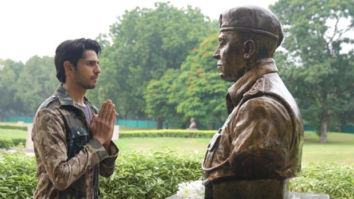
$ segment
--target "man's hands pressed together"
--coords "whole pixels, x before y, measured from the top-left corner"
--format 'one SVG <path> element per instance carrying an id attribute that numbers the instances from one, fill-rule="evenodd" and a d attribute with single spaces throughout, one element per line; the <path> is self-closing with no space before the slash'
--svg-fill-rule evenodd
<path id="1" fill-rule="evenodd" d="M 113 134 L 114 126 L 116 118 L 116 114 L 115 107 L 111 100 L 106 100 L 102 105 L 102 106 L 98 114 L 93 116 L 90 126 L 90 129 L 93 135 L 93 138 L 97 139 L 108 151 L 109 147 Z"/>

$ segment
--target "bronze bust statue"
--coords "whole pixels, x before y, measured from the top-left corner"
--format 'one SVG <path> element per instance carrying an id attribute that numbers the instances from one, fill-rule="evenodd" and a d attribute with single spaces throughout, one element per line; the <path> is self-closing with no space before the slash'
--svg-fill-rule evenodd
<path id="1" fill-rule="evenodd" d="M 229 115 L 221 129 L 214 135 L 208 147 L 202 167 L 204 172 L 204 183 L 206 187 L 205 198 L 222 199 L 282 199 L 287 197 L 287 179 L 293 177 L 300 170 L 303 139 L 303 126 L 301 116 L 297 104 L 277 73 L 277 68 L 272 58 L 275 50 L 281 44 L 283 37 L 281 25 L 278 19 L 271 11 L 259 7 L 247 6 L 229 9 L 220 16 L 220 26 L 219 45 L 214 55 L 217 60 L 217 68 L 223 80 L 235 82 L 228 90 L 226 101 L 227 108 Z"/>

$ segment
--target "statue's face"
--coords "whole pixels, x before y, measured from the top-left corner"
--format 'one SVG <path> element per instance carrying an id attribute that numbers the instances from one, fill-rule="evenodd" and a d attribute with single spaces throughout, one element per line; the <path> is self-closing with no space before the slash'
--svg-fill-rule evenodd
<path id="1" fill-rule="evenodd" d="M 235 31 L 222 31 L 219 35 L 219 43 L 218 47 L 215 52 L 213 57 L 218 60 L 217 63 L 217 68 L 219 72 L 221 78 L 225 80 L 234 82 L 238 80 L 244 73 L 246 64 L 243 58 L 244 47 L 243 43 L 240 39 L 239 34 Z"/>

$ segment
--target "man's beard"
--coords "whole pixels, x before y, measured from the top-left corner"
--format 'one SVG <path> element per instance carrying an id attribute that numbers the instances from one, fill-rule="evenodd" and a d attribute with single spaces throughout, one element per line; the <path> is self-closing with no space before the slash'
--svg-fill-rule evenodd
<path id="1" fill-rule="evenodd" d="M 80 81 L 78 83 L 82 88 L 87 89 L 94 89 L 96 85 L 94 84 L 91 85 L 91 84 Z"/>

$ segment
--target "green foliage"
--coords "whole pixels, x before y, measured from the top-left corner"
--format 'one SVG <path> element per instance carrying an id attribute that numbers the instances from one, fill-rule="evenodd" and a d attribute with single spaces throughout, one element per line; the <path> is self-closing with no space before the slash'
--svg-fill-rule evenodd
<path id="1" fill-rule="evenodd" d="M 42 57 L 34 56 L 28 60 L 24 65 L 22 62 L 15 62 L 11 60 L 0 60 L 0 65 L 5 66 L 1 69 L 0 76 L 0 94 L 1 98 L 0 103 L 0 122 L 3 116 L 8 115 L 34 115 L 35 111 L 42 101 L 53 93 L 58 82 L 55 77 L 55 70 L 53 58 L 49 57 Z"/>
<path id="2" fill-rule="evenodd" d="M 26 141 L 26 139 L 18 138 L 5 138 L 1 136 L 0 137 L 0 148 L 6 149 L 10 149 L 9 148 L 17 146 L 21 144 L 23 146 L 25 145 Z"/>
<path id="3" fill-rule="evenodd" d="M 354 165 L 338 165 L 333 163 L 331 164 L 311 164 L 303 168 L 299 176 L 295 178 L 291 179 L 289 189 L 294 192 L 317 193 L 325 193 L 329 195 L 333 199 L 351 199 L 354 195 Z"/>
<path id="4" fill-rule="evenodd" d="M 20 145 L 24 146 L 26 142 L 27 128 L 26 126 L 15 125 L 11 124 L 0 124 L 0 148 L 7 149 Z"/>
<path id="5" fill-rule="evenodd" d="M 280 0 L 271 8 L 279 18 L 283 25 L 285 33 L 285 40 L 283 45 L 287 51 L 278 57 L 277 62 L 285 65 L 280 67 L 281 75 L 293 93 L 299 104 L 305 120 L 315 126 L 321 133 L 321 141 L 326 143 L 327 127 L 330 119 L 334 117 L 339 118 L 331 121 L 336 121 L 338 125 L 343 125 L 347 123 L 354 123 L 354 106 L 353 95 L 354 85 L 352 81 L 354 78 L 354 51 L 350 46 L 354 41 L 350 36 L 353 32 L 354 22 L 354 5 L 351 0 Z M 344 47 L 350 47 L 349 52 Z"/>
<path id="6" fill-rule="evenodd" d="M 118 157 L 114 174 L 109 178 L 100 178 L 100 189 L 102 194 L 102 198 L 110 199 L 121 198 L 134 199 L 149 198 L 164 198 L 174 194 L 177 190 L 177 185 L 182 182 L 196 180 L 201 178 L 202 172 L 200 168 L 201 158 L 197 155 L 189 154 L 178 154 L 171 151 L 166 152 L 144 153 L 130 153 L 122 154 Z M 326 193 L 333 199 L 350 199 L 354 194 L 354 165 L 349 165 L 327 164 L 311 164 L 303 168 L 300 174 L 296 177 L 290 180 L 290 191 L 299 192 Z M 32 198 L 32 194 L 37 184 L 35 162 L 33 157 L 29 157 L 19 153 L 0 154 L 0 198 Z"/>
<path id="7" fill-rule="evenodd" d="M 24 66 L 22 62 L 15 62 L 11 60 L 0 60 L 0 66 L 2 66 L 2 68 L 0 68 L 0 102 L 0 122 L 5 114 L 10 114 L 14 112 L 17 112 L 21 110 L 21 104 L 20 104 L 18 99 L 14 98 L 17 92 L 16 82 L 18 79 L 20 71 L 22 70 Z"/>
<path id="8" fill-rule="evenodd" d="M 195 180 L 201 177 L 201 172 L 199 159 L 195 155 L 189 154 L 180 155 L 170 151 L 168 152 L 159 152 L 147 154 L 135 153 L 123 154 L 118 158 L 114 174 L 109 178 L 100 178 L 100 190 L 102 194 L 102 198 L 110 198 L 114 199 L 119 198 L 134 199 L 149 198 L 165 198 L 173 194 L 177 191 L 177 185 L 182 182 L 186 181 Z M 37 184 L 37 180 L 35 175 L 36 171 L 34 158 L 25 156 L 22 154 L 0 154 L 0 198 L 32 198 L 32 194 Z"/>
<path id="9" fill-rule="evenodd" d="M 122 138 L 127 137 L 174 137 L 195 138 L 207 138 L 211 137 L 215 134 L 215 130 L 190 130 L 170 129 L 165 129 L 161 130 L 145 130 L 125 131 L 121 131 L 118 136 Z"/>
<path id="10" fill-rule="evenodd" d="M 217 123 L 221 123 L 226 118 L 226 110 L 224 101 L 224 97 L 230 84 L 221 80 L 216 69 L 216 61 L 213 57 L 213 53 L 217 45 L 217 34 L 212 34 L 201 42 L 198 47 L 193 49 L 183 63 L 180 69 L 168 70 L 163 77 L 158 80 L 154 80 L 150 81 L 145 97 L 148 112 L 150 116 L 169 118 L 178 118 L 183 121 L 187 121 L 192 117 L 196 118 L 199 127 L 205 128 L 209 128 Z"/>
<path id="11" fill-rule="evenodd" d="M 148 85 L 146 92 L 144 96 L 146 103 L 146 107 L 145 111 L 149 117 L 154 118 L 158 120 L 171 121 L 177 121 L 181 116 L 177 114 L 176 109 L 176 104 L 169 101 L 169 95 L 172 91 L 171 90 L 171 86 L 177 77 L 179 71 L 176 69 L 170 69 L 158 80 L 151 80 Z"/>
<path id="12" fill-rule="evenodd" d="M 34 56 L 27 61 L 22 71 L 16 84 L 17 90 L 15 98 L 20 100 L 24 107 L 22 113 L 26 113 L 34 116 L 36 110 L 43 100 L 53 94 L 56 87 L 59 83 L 55 76 L 56 73 L 53 58 L 46 56 L 42 57 Z"/>
<path id="13" fill-rule="evenodd" d="M 194 117 L 199 123 L 212 125 L 216 123 L 221 123 L 226 118 L 227 114 L 224 100 L 228 88 L 231 84 L 224 81 L 220 78 L 216 68 L 216 61 L 213 57 L 213 53 L 217 46 L 217 34 L 212 34 L 212 35 L 204 39 L 197 48 L 192 50 L 189 56 L 187 57 L 180 70 L 178 78 L 173 82 L 169 98 L 170 101 L 177 104 L 177 112 L 181 113 L 187 118 Z"/>
<path id="14" fill-rule="evenodd" d="M 153 9 L 138 7 L 130 11 L 126 11 L 124 15 L 118 19 L 116 23 L 111 26 L 109 37 L 114 42 L 109 46 L 106 42 L 100 41 L 106 45 L 100 57 L 102 69 L 101 79 L 95 90 L 90 91 L 89 97 L 97 104 L 103 101 L 104 99 L 109 98 L 116 104 L 123 118 L 145 118 L 145 104 L 144 95 L 149 81 L 153 79 L 157 80 L 163 75 L 166 70 L 173 68 L 179 68 L 190 50 L 196 46 L 203 38 L 216 30 L 217 26 L 201 13 L 200 9 L 189 7 L 182 9 L 175 8 L 168 3 L 156 3 Z M 101 35 L 100 39 L 105 38 Z"/>
<path id="15" fill-rule="evenodd" d="M 27 131 L 27 126 L 14 124 L 6 123 L 0 123 L 0 129 L 15 129 L 20 130 Z"/>
<path id="16" fill-rule="evenodd" d="M 111 178 L 102 180 L 100 183 L 101 190 L 103 194 L 103 198 L 125 198 L 129 199 L 152 198 L 165 198 L 174 194 L 177 190 L 177 186 L 180 182 L 195 180 L 200 178 L 202 174 L 199 159 L 192 155 L 180 155 L 170 151 L 168 152 L 158 152 L 147 154 L 132 153 L 123 155 L 118 158 L 115 172 Z"/>
<path id="17" fill-rule="evenodd" d="M 0 138 L 0 148 L 6 149 L 10 149 L 9 148 L 14 146 L 14 143 L 12 139 L 6 138 Z"/>
<path id="18" fill-rule="evenodd" d="M 29 157 L 19 153 L 12 153 L 8 154 L 0 155 L 0 198 L 12 198 L 25 199 L 33 197 L 33 192 L 35 188 L 37 183 L 36 172 L 36 165 L 33 157 Z"/>

